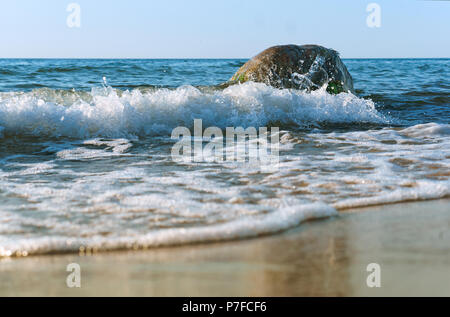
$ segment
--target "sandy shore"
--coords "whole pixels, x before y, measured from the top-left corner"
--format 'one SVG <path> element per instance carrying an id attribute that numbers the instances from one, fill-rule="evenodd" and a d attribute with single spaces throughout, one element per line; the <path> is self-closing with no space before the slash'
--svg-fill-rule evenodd
<path id="1" fill-rule="evenodd" d="M 249 240 L 214 244 L 168 248 L 146 251 L 106 253 L 93 256 L 68 255 L 5 259 L 0 261 L 0 296 L 381 296 L 406 296 L 419 295 L 450 296 L 450 200 L 433 201 L 381 206 L 348 211 L 337 217 L 306 223 L 295 229 L 278 235 Z M 66 265 L 74 262 L 80 264 L 82 272 L 81 289 L 71 289 L 66 286 Z M 381 267 L 381 288 L 368 288 L 366 284 L 368 263 L 378 263 Z"/>

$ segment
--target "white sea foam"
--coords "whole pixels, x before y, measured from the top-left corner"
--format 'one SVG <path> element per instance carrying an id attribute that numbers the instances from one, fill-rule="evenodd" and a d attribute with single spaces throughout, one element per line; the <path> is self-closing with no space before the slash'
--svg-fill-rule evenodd
<path id="1" fill-rule="evenodd" d="M 2 160 L 6 166 L 15 168 L 10 172 L 1 171 L 0 191 L 14 200 L 4 202 L 0 214 L 0 252 L 3 256 L 12 255 L 76 251 L 82 246 L 91 250 L 107 250 L 127 248 L 141 248 L 246 238 L 277 232 L 291 228 L 306 220 L 336 215 L 337 210 L 381 204 L 450 197 L 450 141 L 447 125 L 432 123 L 403 129 L 386 128 L 381 130 L 338 133 L 285 133 L 281 139 L 286 144 L 291 144 L 282 153 L 278 171 L 262 172 L 237 164 L 173 164 L 168 170 L 163 168 L 168 162 L 161 147 L 152 148 L 139 160 L 139 153 L 133 153 L 133 142 L 125 139 L 108 140 L 96 139 L 58 144 L 45 144 L 45 153 L 53 153 L 53 159 L 45 163 L 20 163 L 27 156 L 15 155 Z M 125 163 L 111 166 L 105 163 L 112 158 L 121 159 Z M 89 169 L 93 162 L 106 162 Z M 16 181 L 28 176 L 29 182 Z M 79 169 L 80 162 L 84 162 L 84 169 Z M 134 157 L 133 164 L 126 160 Z M 319 151 L 310 149 L 324 148 Z M 71 181 L 60 181 L 67 178 Z"/>
<path id="2" fill-rule="evenodd" d="M 441 183 L 422 181 L 416 183 L 414 188 L 400 188 L 390 192 L 385 192 L 377 196 L 360 198 L 345 199 L 334 204 L 334 207 L 341 209 L 363 207 L 376 205 L 389 204 L 401 202 L 426 200 L 442 198 L 450 196 L 450 181 L 442 182 Z"/>
<path id="3" fill-rule="evenodd" d="M 257 83 L 246 83 L 229 87 L 223 91 L 203 92 L 191 86 L 184 86 L 174 90 L 160 89 L 143 93 L 139 90 L 127 91 L 120 93 L 110 88 L 96 89 L 83 97 L 78 97 L 77 93 L 60 93 L 52 91 L 1 94 L 0 99 L 0 125 L 6 133 L 77 137 L 77 138 L 100 137 L 126 137 L 146 135 L 169 135 L 176 126 L 192 126 L 194 119 L 203 119 L 204 126 L 232 127 L 241 126 L 246 127 L 251 126 L 260 127 L 274 121 L 280 124 L 312 125 L 322 122 L 342 123 L 363 122 L 386 123 L 387 119 L 376 111 L 374 102 L 356 97 L 352 94 L 344 93 L 334 96 L 327 93 L 322 89 L 309 94 L 293 90 L 281 90 Z"/>
<path id="4" fill-rule="evenodd" d="M 31 242 L 19 242 L 0 236 L 0 257 L 21 254 L 25 251 L 28 255 L 47 253 L 57 250 L 61 252 L 73 251 L 78 252 L 80 248 L 92 250 L 112 250 L 132 248 L 146 248 L 204 242 L 212 242 L 255 237 L 279 232 L 297 226 L 303 221 L 337 215 L 337 211 L 332 207 L 322 204 L 312 204 L 308 205 L 289 206 L 269 214 L 257 217 L 242 217 L 238 220 L 216 225 L 197 228 L 175 228 L 151 232 L 138 237 L 116 237 L 108 238 L 97 236 L 89 239 L 77 238 L 70 239 L 58 237 L 41 237 Z"/>
<path id="5" fill-rule="evenodd" d="M 416 137 L 425 137 L 442 136 L 446 136 L 450 135 L 450 125 L 448 124 L 444 124 L 429 123 L 425 124 L 421 124 L 410 127 L 403 130 L 402 132 L 404 135 Z"/>
<path id="6" fill-rule="evenodd" d="M 287 90 L 277 90 L 260 84 L 245 84 L 214 93 L 205 93 L 191 87 L 142 93 L 138 91 L 126 92 L 120 96 L 111 90 L 95 91 L 87 98 L 60 104 L 38 98 L 33 92 L 0 97 L 0 124 L 6 134 L 66 135 L 77 139 L 40 138 L 32 144 L 32 151 L 22 151 L 24 145 L 14 144 L 13 139 L 2 139 L 14 149 L 0 158 L 0 256 L 78 251 L 81 246 L 99 250 L 151 247 L 246 238 L 274 233 L 294 227 L 306 220 L 336 215 L 342 209 L 397 202 L 450 197 L 450 125 L 431 123 L 404 128 L 385 128 L 377 130 L 324 133 L 317 129 L 310 132 L 281 131 L 279 167 L 273 170 L 263 170 L 235 162 L 173 162 L 170 158 L 171 141 L 169 133 L 172 127 L 192 124 L 194 118 L 202 118 L 204 126 L 264 126 L 271 120 L 302 125 L 324 121 L 337 122 L 386 122 L 370 102 L 348 94 L 333 96 L 317 91 L 309 95 Z M 137 140 L 140 135 L 160 135 Z"/>

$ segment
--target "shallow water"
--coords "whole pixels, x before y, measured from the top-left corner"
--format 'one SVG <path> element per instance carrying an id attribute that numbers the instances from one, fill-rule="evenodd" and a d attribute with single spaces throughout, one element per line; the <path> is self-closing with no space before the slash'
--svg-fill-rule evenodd
<path id="1" fill-rule="evenodd" d="M 0 256 L 127 248 L 146 248 L 156 246 L 243 238 L 278 232 L 296 226 L 306 219 L 336 215 L 339 210 L 370 205 L 447 197 L 450 193 L 450 100 L 449 59 L 399 60 L 344 60 L 354 79 L 357 96 L 345 93 L 333 97 L 322 90 L 307 94 L 292 90 L 279 90 L 260 84 L 250 83 L 221 89 L 207 88 L 226 81 L 246 60 L 0 60 Z M 175 140 L 171 140 L 171 131 L 179 126 L 193 127 L 194 119 L 203 119 L 203 127 L 253 127 L 276 126 L 280 128 L 280 162 L 267 168 L 236 162 L 174 162 L 170 156 Z"/>

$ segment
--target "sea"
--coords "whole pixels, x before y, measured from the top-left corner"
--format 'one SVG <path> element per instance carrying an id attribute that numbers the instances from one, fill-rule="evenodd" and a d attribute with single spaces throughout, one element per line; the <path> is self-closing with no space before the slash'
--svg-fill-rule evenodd
<path id="1" fill-rule="evenodd" d="M 328 94 L 324 88 L 311 92 L 275 88 L 252 82 L 225 87 L 219 85 L 228 80 L 247 59 L 0 59 L 0 257 L 19 257 L 43 254 L 79 253 L 87 254 L 115 250 L 141 250 L 159 247 L 252 238 L 278 233 L 299 226 L 306 220 L 339 216 L 342 211 L 361 207 L 450 197 L 450 59 L 343 59 L 355 83 L 355 93 Z M 268 168 L 230 160 L 173 160 L 172 149 L 179 140 L 172 138 L 174 128 L 183 127 L 193 131 L 195 119 L 202 120 L 203 128 L 260 127 L 277 127 L 279 142 L 278 161 Z"/>

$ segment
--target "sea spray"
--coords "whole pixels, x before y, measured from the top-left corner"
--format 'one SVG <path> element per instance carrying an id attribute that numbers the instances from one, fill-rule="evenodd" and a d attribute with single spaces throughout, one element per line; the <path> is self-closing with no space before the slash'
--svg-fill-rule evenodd
<path id="1" fill-rule="evenodd" d="M 53 99 L 48 91 L 23 93 L 15 93 L 2 96 L 0 103 L 0 126 L 4 126 L 4 133 L 15 135 L 26 135 L 81 138 L 104 137 L 169 136 L 173 129 L 179 126 L 191 127 L 194 119 L 202 119 L 205 125 L 219 127 L 223 129 L 227 127 L 263 127 L 275 124 L 281 128 L 290 126 L 303 127 L 311 127 L 325 122 L 337 124 L 366 123 L 387 124 L 390 120 L 377 111 L 373 102 L 358 97 L 350 93 L 344 93 L 334 96 L 321 90 L 310 93 L 284 89 L 276 89 L 262 84 L 246 83 L 229 87 L 223 91 L 205 92 L 191 86 L 185 86 L 175 89 L 161 89 L 145 92 L 137 90 L 119 92 L 106 86 L 103 90 L 93 89 L 89 95 L 75 92 L 54 92 Z"/>

